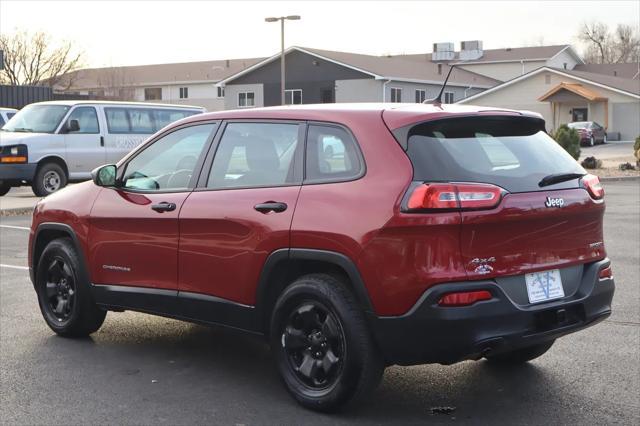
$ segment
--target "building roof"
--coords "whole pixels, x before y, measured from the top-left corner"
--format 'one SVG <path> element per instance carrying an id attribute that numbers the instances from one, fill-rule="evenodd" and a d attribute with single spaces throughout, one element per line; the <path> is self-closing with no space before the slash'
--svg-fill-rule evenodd
<path id="1" fill-rule="evenodd" d="M 575 94 L 590 101 L 603 101 L 608 99 L 603 97 L 595 91 L 576 83 L 568 83 L 562 82 L 537 99 L 539 101 L 544 102 L 548 100 L 552 97 L 557 93 L 563 91 L 567 91 Z"/>
<path id="2" fill-rule="evenodd" d="M 590 64 L 577 64 L 573 70 L 578 71 L 600 74 L 629 79 L 640 79 L 640 63 L 627 63 L 605 64 Z"/>
<path id="3" fill-rule="evenodd" d="M 481 57 L 477 59 L 461 62 L 466 64 L 485 63 L 500 62 L 541 61 L 551 59 L 563 51 L 567 50 L 575 57 L 577 61 L 581 63 L 583 61 L 570 45 L 564 44 L 562 45 L 541 46 L 491 49 L 483 49 Z M 428 60 L 431 60 L 431 54 L 422 55 L 404 55 L 405 57 L 426 56 Z M 459 61 L 459 52 L 456 52 L 452 62 Z"/>
<path id="4" fill-rule="evenodd" d="M 119 87 L 188 82 L 208 82 L 215 83 L 229 76 L 237 73 L 259 62 L 265 58 L 248 58 L 246 59 L 239 59 L 176 63 L 113 67 L 83 69 L 67 74 L 72 82 L 70 90 L 81 88 Z"/>
<path id="5" fill-rule="evenodd" d="M 440 73 L 438 64 L 431 61 L 427 55 L 416 55 L 378 56 L 325 50 L 294 46 L 286 49 L 285 54 L 294 51 L 305 53 L 372 76 L 377 79 L 416 82 L 436 84 L 441 84 L 448 71 L 449 66 L 445 64 L 440 64 Z M 470 86 L 482 88 L 488 88 L 500 83 L 500 81 L 474 72 L 458 68 L 452 74 L 448 84 L 455 86 Z M 281 54 L 277 54 L 220 81 L 219 84 L 227 84 L 235 79 L 279 58 Z"/>
<path id="6" fill-rule="evenodd" d="M 640 80 L 626 79 L 599 74 L 548 67 L 541 67 L 482 92 L 468 97 L 457 102 L 460 103 L 465 103 L 506 88 L 514 84 L 543 72 L 549 72 L 568 77 L 578 81 L 590 84 L 633 97 L 640 100 Z"/>

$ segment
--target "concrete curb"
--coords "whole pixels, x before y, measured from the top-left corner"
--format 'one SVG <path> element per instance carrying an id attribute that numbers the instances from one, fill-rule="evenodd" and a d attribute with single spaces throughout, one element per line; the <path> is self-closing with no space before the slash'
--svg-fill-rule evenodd
<path id="1" fill-rule="evenodd" d="M 31 215 L 34 209 L 34 207 L 27 207 L 23 208 L 19 208 L 5 209 L 0 210 L 0 217 L 12 216 L 27 215 Z"/>
<path id="2" fill-rule="evenodd" d="M 601 182 L 602 181 L 631 181 L 640 179 L 640 175 L 636 176 L 629 176 L 609 177 L 600 177 Z"/>

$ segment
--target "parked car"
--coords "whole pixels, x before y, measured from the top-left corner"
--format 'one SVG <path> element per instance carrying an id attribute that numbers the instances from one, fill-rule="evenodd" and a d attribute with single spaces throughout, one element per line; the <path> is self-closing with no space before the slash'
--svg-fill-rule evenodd
<path id="1" fill-rule="evenodd" d="M 488 108 L 448 105 L 330 105 L 226 111 L 185 118 L 160 131 L 116 164 L 95 169 L 92 181 L 69 187 L 40 201 L 35 208 L 29 243 L 30 274 L 46 324 L 61 336 L 87 336 L 100 328 L 107 311 L 133 310 L 205 324 L 221 325 L 263 336 L 269 340 L 279 372 L 288 391 L 305 407 L 327 412 L 366 395 L 376 386 L 386 366 L 457 362 L 484 358 L 495 364 L 523 363 L 543 355 L 558 338 L 593 325 L 610 315 L 615 283 L 603 243 L 604 191 L 596 176 L 591 176 L 546 134 L 544 120 L 538 115 Z M 338 145 L 341 155 L 327 160 L 325 147 Z"/>
<path id="2" fill-rule="evenodd" d="M 18 110 L 11 108 L 0 108 L 0 128 L 2 128 L 6 122 L 16 114 Z"/>
<path id="3" fill-rule="evenodd" d="M 576 129 L 580 137 L 580 144 L 585 145 L 593 146 L 597 143 L 605 144 L 607 141 L 607 134 L 605 129 L 596 122 L 588 121 L 583 122 L 573 122 L 568 124 L 568 127 L 571 128 Z"/>
<path id="4" fill-rule="evenodd" d="M 102 164 L 116 162 L 151 135 L 172 122 L 185 117 L 204 112 L 204 108 L 164 104 L 84 101 L 54 101 L 37 103 L 24 107 L 1 129 L 0 140 L 0 195 L 5 195 L 12 186 L 30 185 L 37 196 L 46 196 L 65 186 L 67 182 L 90 179 L 92 170 Z"/>

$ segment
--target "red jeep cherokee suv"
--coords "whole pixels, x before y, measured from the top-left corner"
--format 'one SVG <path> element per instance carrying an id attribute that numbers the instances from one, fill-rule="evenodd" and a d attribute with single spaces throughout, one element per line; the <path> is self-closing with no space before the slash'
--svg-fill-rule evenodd
<path id="1" fill-rule="evenodd" d="M 387 365 L 448 364 L 470 359 L 501 363 L 525 362 L 544 354 L 557 338 L 592 325 L 610 315 L 615 283 L 603 243 L 604 192 L 596 176 L 589 175 L 545 133 L 543 119 L 532 113 L 452 105 L 336 105 L 253 109 L 204 114 L 184 119 L 160 131 L 119 163 L 95 169 L 93 181 L 75 185 L 45 198 L 35 209 L 30 237 L 31 276 L 45 322 L 62 336 L 85 336 L 99 329 L 108 311 L 133 310 L 205 324 L 222 325 L 268 337 L 285 387 L 305 407 L 329 411 L 374 389 Z"/>

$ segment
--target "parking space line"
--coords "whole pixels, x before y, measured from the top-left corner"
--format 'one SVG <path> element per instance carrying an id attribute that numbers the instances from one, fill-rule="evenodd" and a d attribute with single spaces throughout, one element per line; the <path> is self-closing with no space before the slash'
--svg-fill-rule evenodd
<path id="1" fill-rule="evenodd" d="M 4 264 L 0 264 L 0 268 L 1 267 L 12 269 L 24 270 L 28 270 L 30 268 L 23 266 L 10 265 Z"/>
<path id="2" fill-rule="evenodd" d="M 30 230 L 30 228 L 28 227 L 17 226 L 7 225 L 0 225 L 0 228 L 18 229 L 23 230 Z"/>

